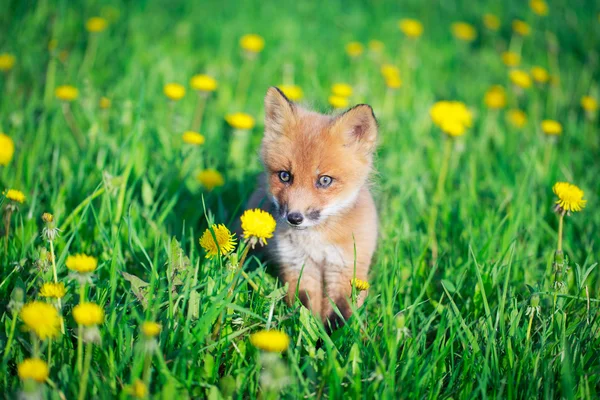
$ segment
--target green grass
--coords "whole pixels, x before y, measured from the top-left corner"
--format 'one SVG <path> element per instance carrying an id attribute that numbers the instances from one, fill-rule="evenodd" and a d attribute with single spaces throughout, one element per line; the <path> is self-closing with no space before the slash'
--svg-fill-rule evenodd
<path id="1" fill-rule="evenodd" d="M 44 394 L 53 399 L 78 397 L 81 373 L 77 370 L 77 328 L 70 313 L 78 301 L 77 288 L 64 263 L 67 255 L 84 252 L 100 259 L 88 297 L 104 307 L 106 319 L 100 328 L 102 343 L 93 347 L 88 398 L 124 396 L 124 387 L 143 375 L 145 352 L 138 328 L 145 319 L 157 320 L 163 327 L 149 378 L 153 398 L 305 398 L 596 398 L 600 388 L 600 345 L 598 248 L 600 179 L 598 117 L 587 117 L 578 102 L 584 94 L 599 95 L 598 53 L 600 32 L 597 3 L 580 1 L 551 1 L 549 17 L 536 17 L 523 2 L 472 2 L 456 0 L 393 2 L 282 2 L 111 2 L 113 12 L 99 2 L 7 1 L 0 4 L 0 51 L 17 55 L 14 69 L 0 75 L 0 129 L 14 139 L 16 150 L 11 164 L 0 168 L 0 188 L 22 189 L 28 199 L 12 217 L 6 252 L 3 238 L 0 254 L 1 395 L 12 399 L 22 388 L 16 366 L 33 352 L 31 337 L 19 320 L 9 354 L 4 353 L 14 316 L 7 306 L 16 288 L 24 288 L 27 302 L 37 298 L 41 283 L 52 281 L 52 269 L 42 259 L 49 244 L 41 238 L 43 212 L 51 212 L 63 231 L 55 244 L 59 280 L 69 288 L 63 301 L 66 333 L 52 343 L 51 372 Z M 261 170 L 257 151 L 263 129 L 263 97 L 268 86 L 294 82 L 303 88 L 306 104 L 326 113 L 330 85 L 342 81 L 354 85 L 351 103 L 371 103 L 379 120 L 381 137 L 374 188 L 381 220 L 378 249 L 370 273 L 371 288 L 366 302 L 343 328 L 330 337 L 305 309 L 285 305 L 282 288 L 259 258 L 249 257 L 244 267 L 259 291 L 221 263 L 207 260 L 197 241 L 211 220 L 233 228 Z M 446 138 L 430 121 L 429 108 L 439 99 L 463 100 L 475 114 L 474 127 L 455 141 L 435 227 L 440 254 L 433 266 L 427 230 Z M 196 72 L 216 76 L 220 87 L 208 102 L 201 130 L 207 142 L 199 148 L 182 144 L 180 134 L 190 126 L 197 98 L 191 90 L 172 107 L 161 91 L 165 82 L 187 83 Z M 566 180 L 584 189 L 589 203 L 584 211 L 565 218 L 564 247 L 570 263 L 563 292 L 555 293 L 553 264 L 558 224 L 551 185 Z M 499 54 L 509 48 L 522 54 L 522 68 L 541 64 L 560 80 L 555 85 L 535 85 L 520 95 L 511 87 Z M 246 111 L 257 119 L 248 151 L 250 160 L 242 170 L 227 161 L 232 132 L 222 117 L 233 111 Z M 494 83 L 507 87 L 508 108 L 522 108 L 529 118 L 522 130 L 507 125 L 504 112 L 485 109 L 484 92 Z M 279 357 L 261 353 L 249 343 L 249 333 L 267 328 L 283 329 L 292 338 L 289 350 Z M 59 84 L 73 84 L 81 92 L 71 108 L 86 143 L 80 148 L 52 91 Z M 120 14 L 97 39 L 97 52 L 87 67 L 81 65 L 90 41 L 84 25 L 88 16 L 113 14 Z M 383 60 L 400 67 L 403 85 L 384 108 L 386 90 L 378 67 Z M 250 66 L 238 48 L 239 37 L 252 31 L 263 35 L 267 46 Z M 366 53 L 356 61 L 349 60 L 343 45 L 355 39 L 365 44 L 375 38 L 387 45 L 381 57 Z M 450 35 L 450 24 L 460 19 L 475 24 L 480 35 L 472 45 L 458 42 Z M 225 175 L 226 185 L 208 193 L 195 179 L 196 171 L 214 167 Z M 395 22 L 402 17 L 420 18 L 426 30 L 416 43 L 404 39 Z M 561 121 L 565 132 L 554 143 L 543 136 L 538 123 L 547 118 Z M 510 23 L 516 17 L 531 23 L 533 34 L 521 40 L 511 34 Z M 485 12 L 495 12 L 504 22 L 500 32 L 486 31 L 480 19 Z M 236 89 L 245 68 L 250 79 L 245 105 Z M 531 321 L 527 311 L 533 296 L 539 296 L 540 311 Z M 101 95 L 113 100 L 108 112 L 97 107 Z M 48 361 L 48 341 L 40 346 L 41 357 Z M 51 53 L 47 45 L 53 37 L 59 46 Z"/>

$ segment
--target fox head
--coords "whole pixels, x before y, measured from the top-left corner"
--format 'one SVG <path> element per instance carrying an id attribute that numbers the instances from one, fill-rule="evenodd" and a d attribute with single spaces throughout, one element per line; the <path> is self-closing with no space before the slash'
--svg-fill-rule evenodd
<path id="1" fill-rule="evenodd" d="M 341 215 L 354 205 L 361 190 L 367 182 L 372 166 L 377 137 L 377 123 L 371 107 L 364 104 L 358 105 L 338 116 L 329 116 L 306 110 L 288 100 L 278 88 L 270 87 L 265 98 L 265 129 L 262 145 L 261 153 L 267 176 L 268 190 L 276 206 L 279 217 L 295 228 L 303 229 L 318 225 L 330 217 Z"/>

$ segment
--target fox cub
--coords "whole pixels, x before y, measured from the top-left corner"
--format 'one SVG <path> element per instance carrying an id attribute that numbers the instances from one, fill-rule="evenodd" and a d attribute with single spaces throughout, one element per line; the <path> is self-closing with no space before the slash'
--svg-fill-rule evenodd
<path id="1" fill-rule="evenodd" d="M 289 284 L 288 302 L 292 305 L 297 295 L 305 306 L 332 328 L 339 326 L 351 315 L 349 300 L 352 292 L 351 281 L 354 277 L 366 281 L 377 238 L 377 213 L 369 187 L 369 177 L 373 167 L 373 155 L 376 145 L 378 127 L 371 106 L 360 104 L 338 116 L 330 116 L 307 110 L 288 100 L 278 88 L 270 87 L 265 98 L 265 130 L 262 142 L 261 156 L 266 171 L 261 184 L 250 200 L 250 206 L 261 206 L 274 214 L 278 222 L 274 237 L 267 247 L 267 252 L 279 267 L 281 279 Z M 363 294 L 358 301 L 361 306 L 364 300 Z M 334 310 L 335 304 L 344 320 Z"/>

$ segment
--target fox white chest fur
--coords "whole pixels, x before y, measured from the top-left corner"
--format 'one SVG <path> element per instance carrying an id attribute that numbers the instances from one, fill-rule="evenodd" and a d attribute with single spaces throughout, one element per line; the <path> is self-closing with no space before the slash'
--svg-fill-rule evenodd
<path id="1" fill-rule="evenodd" d="M 277 88 L 270 88 L 265 99 L 265 132 L 262 143 L 261 156 L 265 169 L 264 182 L 250 201 L 251 206 L 260 204 L 274 213 L 278 227 L 267 248 L 273 262 L 277 264 L 281 279 L 289 284 L 288 301 L 292 305 L 298 299 L 333 330 L 352 314 L 349 299 L 352 293 L 352 278 L 366 280 L 377 239 L 377 212 L 368 186 L 377 136 L 377 124 L 370 106 L 359 105 L 338 116 L 325 115 L 306 110 L 291 102 Z M 362 304 L 362 296 L 357 305 Z"/>

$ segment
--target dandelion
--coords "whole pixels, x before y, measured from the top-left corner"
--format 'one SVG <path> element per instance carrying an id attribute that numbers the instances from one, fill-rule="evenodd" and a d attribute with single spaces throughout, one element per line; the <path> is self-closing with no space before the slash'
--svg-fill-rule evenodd
<path id="1" fill-rule="evenodd" d="M 56 226 L 54 220 L 54 215 L 47 213 L 42 214 L 42 219 L 45 225 L 42 231 L 42 236 L 48 241 L 53 242 L 59 235 L 60 230 Z M 51 248 L 53 244 L 51 243 Z"/>
<path id="2" fill-rule="evenodd" d="M 12 54 L 7 53 L 4 53 L 0 54 L 0 71 L 6 72 L 11 70 L 14 66 L 16 59 L 14 55 Z"/>
<path id="3" fill-rule="evenodd" d="M 49 369 L 48 364 L 44 361 L 38 358 L 28 358 L 19 363 L 17 369 L 19 378 L 24 381 L 28 380 L 32 380 L 39 383 L 44 383 L 48 379 L 49 373 Z"/>
<path id="4" fill-rule="evenodd" d="M 499 85 L 494 85 L 486 92 L 484 98 L 484 102 L 487 107 L 491 109 L 500 109 L 506 107 L 506 95 L 505 91 L 503 87 Z"/>
<path id="5" fill-rule="evenodd" d="M 399 76 L 400 72 L 399 68 L 394 65 L 390 64 L 383 64 L 380 69 L 381 74 L 385 77 L 392 76 Z"/>
<path id="6" fill-rule="evenodd" d="M 236 129 L 243 130 L 249 130 L 253 128 L 255 124 L 255 119 L 250 115 L 245 113 L 239 112 L 229 114 L 225 116 L 226 122 L 232 127 Z"/>
<path id="7" fill-rule="evenodd" d="M 98 260 L 94 257 L 83 254 L 69 255 L 65 263 L 68 269 L 83 274 L 92 272 L 97 269 Z"/>
<path id="8" fill-rule="evenodd" d="M 294 101 L 298 101 L 302 99 L 303 97 L 303 90 L 297 85 L 289 85 L 283 84 L 278 86 L 278 87 L 284 94 L 288 99 Z"/>
<path id="9" fill-rule="evenodd" d="M 131 396 L 138 399 L 143 399 L 147 397 L 148 393 L 148 389 L 146 385 L 142 380 L 138 379 L 136 379 L 132 384 L 126 387 L 125 392 Z"/>
<path id="10" fill-rule="evenodd" d="M 548 4 L 543 0 L 532 0 L 528 3 L 532 11 L 536 14 L 540 16 L 547 16 L 549 11 L 548 6 Z"/>
<path id="11" fill-rule="evenodd" d="M 587 201 L 583 199 L 584 191 L 575 185 L 565 182 L 557 182 L 553 187 L 553 192 L 558 198 L 555 203 L 555 211 L 559 213 L 574 212 L 578 212 L 585 208 Z"/>
<path id="12" fill-rule="evenodd" d="M 383 52 L 385 48 L 385 44 L 382 41 L 378 40 L 370 40 L 368 44 L 369 49 L 374 53 L 375 53 L 379 54 Z"/>
<path id="13" fill-rule="evenodd" d="M 142 332 L 147 338 L 151 338 L 155 337 L 161 333 L 162 327 L 161 325 L 155 322 L 151 321 L 146 321 L 142 324 L 141 329 Z"/>
<path id="14" fill-rule="evenodd" d="M 510 70 L 509 77 L 511 81 L 515 86 L 525 89 L 531 87 L 532 81 L 530 76 L 527 72 L 520 70 Z"/>
<path id="15" fill-rule="evenodd" d="M 484 14 L 483 18 L 484 26 L 488 29 L 493 31 L 497 31 L 500 28 L 501 24 L 500 20 L 496 15 L 487 13 L 489 14 Z"/>
<path id="16" fill-rule="evenodd" d="M 59 299 L 65 296 L 66 292 L 65 287 L 63 283 L 47 283 L 49 282 L 43 284 L 39 293 L 42 297 Z"/>
<path id="17" fill-rule="evenodd" d="M 11 137 L 10 137 L 4 133 L 0 133 L 0 166 L 7 166 L 11 161 L 14 155 L 15 148 L 14 146 L 14 142 Z"/>
<path id="18" fill-rule="evenodd" d="M 73 317 L 77 324 L 88 327 L 99 325 L 103 323 L 104 319 L 104 310 L 98 305 L 94 303 L 88 302 L 82 302 L 75 306 L 72 311 Z"/>
<path id="19" fill-rule="evenodd" d="M 105 97 L 101 97 L 99 101 L 99 107 L 104 110 L 109 109 L 111 106 L 111 101 L 109 98 Z"/>
<path id="20" fill-rule="evenodd" d="M 344 83 L 334 83 L 331 88 L 331 91 L 333 95 L 341 97 L 349 97 L 352 95 L 353 91 L 352 87 L 348 84 Z"/>
<path id="21" fill-rule="evenodd" d="M 198 173 L 196 177 L 197 181 L 208 190 L 210 191 L 217 187 L 220 187 L 224 185 L 224 179 L 221 173 L 220 173 L 214 169 L 207 169 Z"/>
<path id="22" fill-rule="evenodd" d="M 361 291 L 365 291 L 369 289 L 370 285 L 367 281 L 356 278 L 352 278 L 350 282 L 351 286 L 355 288 L 356 290 Z"/>
<path id="23" fill-rule="evenodd" d="M 28 330 L 34 332 L 37 337 L 42 340 L 58 337 L 60 330 L 60 318 L 55 307 L 48 303 L 37 301 L 32 301 L 34 302 L 27 303 L 21 308 L 20 315 L 21 318 Z"/>
<path id="24" fill-rule="evenodd" d="M 521 20 L 514 20 L 512 24 L 512 28 L 514 32 L 521 36 L 529 36 L 531 33 L 531 27 L 525 22 Z"/>
<path id="25" fill-rule="evenodd" d="M 547 135 L 552 136 L 557 136 L 561 134 L 562 132 L 562 125 L 558 122 L 554 120 L 543 120 L 541 123 L 541 128 L 543 132 Z"/>
<path id="26" fill-rule="evenodd" d="M 452 137 L 461 136 L 465 133 L 466 129 L 472 126 L 472 115 L 464 103 L 456 101 L 439 101 L 432 106 L 430 113 L 432 120 L 442 131 Z"/>
<path id="27" fill-rule="evenodd" d="M 260 209 L 255 209 L 251 210 L 246 210 L 241 217 L 241 227 L 243 231 L 243 236 L 246 240 L 250 240 L 250 242 L 253 247 L 257 242 L 263 245 L 267 244 L 267 239 L 272 238 L 276 227 L 276 222 L 272 215 L 267 212 Z"/>
<path id="28" fill-rule="evenodd" d="M 164 86 L 163 91 L 163 92 L 170 100 L 174 101 L 178 101 L 182 99 L 185 95 L 185 88 L 183 85 L 176 83 L 169 83 Z"/>
<path id="29" fill-rule="evenodd" d="M 517 128 L 521 128 L 525 125 L 527 121 L 527 117 L 524 111 L 523 111 L 519 109 L 512 109 L 507 111 L 506 117 L 509 123 L 513 126 Z"/>
<path id="30" fill-rule="evenodd" d="M 402 81 L 398 75 L 389 75 L 391 76 L 387 76 L 384 78 L 386 86 L 391 89 L 399 89 L 402 85 Z"/>
<path id="31" fill-rule="evenodd" d="M 592 113 L 596 111 L 598 107 L 598 103 L 596 99 L 590 96 L 583 96 L 581 99 L 580 103 L 583 109 L 588 112 Z M 1 155 L 0 158 L 0 164 L 2 164 L 1 159 Z"/>
<path id="32" fill-rule="evenodd" d="M 269 352 L 277 352 L 281 353 L 287 350 L 289 346 L 290 340 L 289 336 L 285 332 L 274 330 L 265 330 L 252 334 L 250 337 L 250 342 L 256 347 L 262 350 Z"/>
<path id="33" fill-rule="evenodd" d="M 456 22 L 451 25 L 451 30 L 454 37 L 462 41 L 471 42 L 475 40 L 477 36 L 477 32 L 474 26 L 465 22 Z"/>
<path id="34" fill-rule="evenodd" d="M 200 145 L 204 144 L 205 141 L 205 137 L 201 134 L 197 132 L 189 131 L 185 131 L 182 136 L 182 139 L 185 143 L 195 145 Z"/>
<path id="35" fill-rule="evenodd" d="M 59 100 L 69 102 L 73 101 L 77 98 L 79 93 L 77 88 L 73 86 L 69 85 L 64 85 L 57 87 L 55 90 L 55 95 Z"/>
<path id="36" fill-rule="evenodd" d="M 98 33 L 103 31 L 107 28 L 108 24 L 107 20 L 101 17 L 90 17 L 86 22 L 86 30 L 91 33 Z"/>
<path id="37" fill-rule="evenodd" d="M 349 103 L 349 102 L 348 98 L 342 96 L 332 95 L 333 96 L 329 96 L 328 100 L 330 105 L 335 108 L 337 109 L 344 108 L 348 107 Z"/>
<path id="38" fill-rule="evenodd" d="M 350 57 L 355 58 L 359 57 L 363 53 L 364 49 L 363 45 L 359 42 L 354 41 L 347 44 L 345 47 L 346 52 Z"/>
<path id="39" fill-rule="evenodd" d="M 232 252 L 235 248 L 236 243 L 235 238 L 235 234 L 232 234 L 226 226 L 222 224 L 213 224 L 212 229 L 206 229 L 206 230 L 200 239 L 200 245 L 206 252 L 206 258 L 213 258 L 220 254 L 224 256 Z M 214 231 L 214 237 L 212 236 Z"/>
<path id="40" fill-rule="evenodd" d="M 263 37 L 257 34 L 247 34 L 242 36 L 240 40 L 240 45 L 242 49 L 249 53 L 256 54 L 261 52 L 265 46 L 265 42 Z"/>
<path id="41" fill-rule="evenodd" d="M 501 56 L 504 64 L 509 67 L 515 67 L 519 65 L 521 60 L 521 59 L 520 55 L 514 52 L 508 51 L 507 52 L 503 52 Z"/>
<path id="42" fill-rule="evenodd" d="M 190 86 L 195 90 L 202 92 L 212 92 L 216 90 L 218 86 L 216 79 L 211 76 L 203 74 L 199 74 L 193 76 L 190 80 Z"/>
<path id="43" fill-rule="evenodd" d="M 422 35 L 423 31 L 423 26 L 419 20 L 413 19 L 401 19 L 398 23 L 399 28 L 406 37 L 414 39 L 418 38 Z"/>
<path id="44" fill-rule="evenodd" d="M 3 192 L 3 195 L 8 199 L 17 203 L 23 204 L 25 202 L 26 198 L 23 192 L 20 191 L 15 189 L 8 189 Z"/>
<path id="45" fill-rule="evenodd" d="M 541 84 L 546 83 L 550 80 L 550 76 L 547 70 L 542 67 L 538 66 L 535 66 L 531 68 L 530 72 L 532 77 L 534 81 Z"/>

